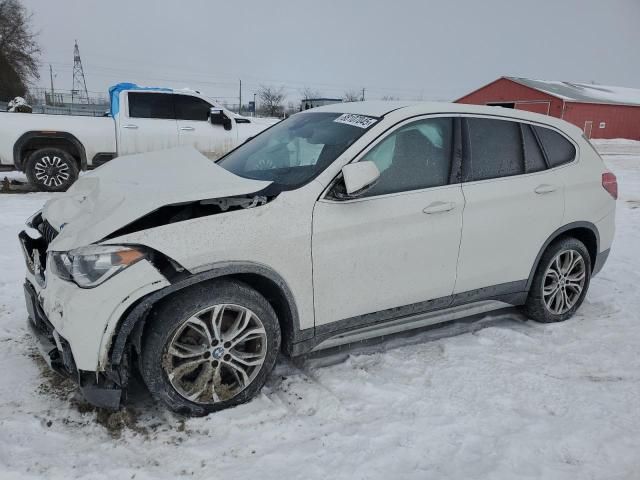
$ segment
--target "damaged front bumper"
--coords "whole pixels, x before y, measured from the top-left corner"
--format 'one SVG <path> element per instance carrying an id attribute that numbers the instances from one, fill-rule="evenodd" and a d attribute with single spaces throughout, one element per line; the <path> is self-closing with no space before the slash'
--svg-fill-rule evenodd
<path id="1" fill-rule="evenodd" d="M 118 409 L 122 400 L 123 389 L 126 385 L 126 378 L 119 378 L 119 383 L 102 373 L 78 370 L 69 343 L 60 335 L 49 321 L 38 300 L 35 289 L 31 283 L 27 280 L 24 285 L 25 298 L 28 315 L 28 323 L 30 330 L 38 342 L 38 347 L 43 358 L 52 369 L 58 373 L 71 379 L 77 383 L 84 398 L 93 405 L 101 408 Z"/>

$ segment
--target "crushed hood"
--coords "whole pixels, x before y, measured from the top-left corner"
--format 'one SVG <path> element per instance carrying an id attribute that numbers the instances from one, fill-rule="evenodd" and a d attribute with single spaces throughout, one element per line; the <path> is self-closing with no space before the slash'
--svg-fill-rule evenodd
<path id="1" fill-rule="evenodd" d="M 143 216 L 163 206 L 203 200 L 251 194 L 266 188 L 271 182 L 247 179 L 237 176 L 214 163 L 191 147 L 181 147 L 173 149 L 119 157 L 110 161 L 96 170 L 84 175 L 72 185 L 67 192 L 47 202 L 43 209 L 43 216 L 59 233 L 49 248 L 53 250 L 67 250 L 96 242 Z"/>

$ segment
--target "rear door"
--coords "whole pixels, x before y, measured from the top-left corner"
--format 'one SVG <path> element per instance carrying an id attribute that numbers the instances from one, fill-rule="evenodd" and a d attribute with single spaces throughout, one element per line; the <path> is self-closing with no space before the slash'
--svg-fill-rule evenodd
<path id="1" fill-rule="evenodd" d="M 179 142 L 173 102 L 173 93 L 130 91 L 126 93 L 127 100 L 126 104 L 127 108 L 121 111 L 116 120 L 118 143 L 118 155 L 132 154 L 165 149 L 178 146 Z"/>
<path id="2" fill-rule="evenodd" d="M 212 125 L 209 119 L 210 109 L 215 106 L 200 97 L 179 94 L 174 97 L 180 144 L 192 146 L 209 158 L 214 160 L 219 158 L 233 148 L 236 143 L 237 127 L 232 120 L 232 129 L 227 130 L 221 125 Z"/>
<path id="3" fill-rule="evenodd" d="M 562 180 L 548 167 L 534 128 L 528 124 L 488 117 L 467 117 L 462 121 L 463 155 L 463 181 L 462 188 L 465 199 L 465 208 L 463 216 L 463 229 L 456 284 L 454 293 L 468 292 L 479 288 L 499 286 L 498 291 L 515 291 L 520 289 L 523 280 L 527 280 L 539 250 L 550 235 L 562 224 L 564 212 L 564 186 Z"/>

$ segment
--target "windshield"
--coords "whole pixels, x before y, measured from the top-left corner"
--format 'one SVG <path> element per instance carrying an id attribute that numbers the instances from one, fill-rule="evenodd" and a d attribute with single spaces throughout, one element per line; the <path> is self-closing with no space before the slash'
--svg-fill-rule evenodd
<path id="1" fill-rule="evenodd" d="M 229 171 L 241 177 L 259 180 L 273 181 L 279 190 L 289 190 L 306 184 L 324 170 L 357 139 L 377 122 L 377 118 L 359 115 L 318 112 L 306 112 L 297 114 L 277 124 L 250 141 L 242 145 L 221 159 L 218 164 Z"/>

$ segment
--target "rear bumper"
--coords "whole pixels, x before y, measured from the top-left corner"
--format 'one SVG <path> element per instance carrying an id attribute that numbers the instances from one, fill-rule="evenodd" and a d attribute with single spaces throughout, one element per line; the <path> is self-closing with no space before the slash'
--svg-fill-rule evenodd
<path id="1" fill-rule="evenodd" d="M 38 300 L 36 292 L 33 286 L 29 281 L 25 281 L 24 288 L 26 306 L 28 313 L 28 324 L 31 332 L 37 340 L 39 350 L 46 363 L 56 372 L 71 379 L 78 384 L 80 390 L 86 401 L 97 407 L 113 409 L 119 408 L 123 392 L 121 387 L 101 373 L 78 370 L 69 343 L 60 335 L 49 321 Z"/>

